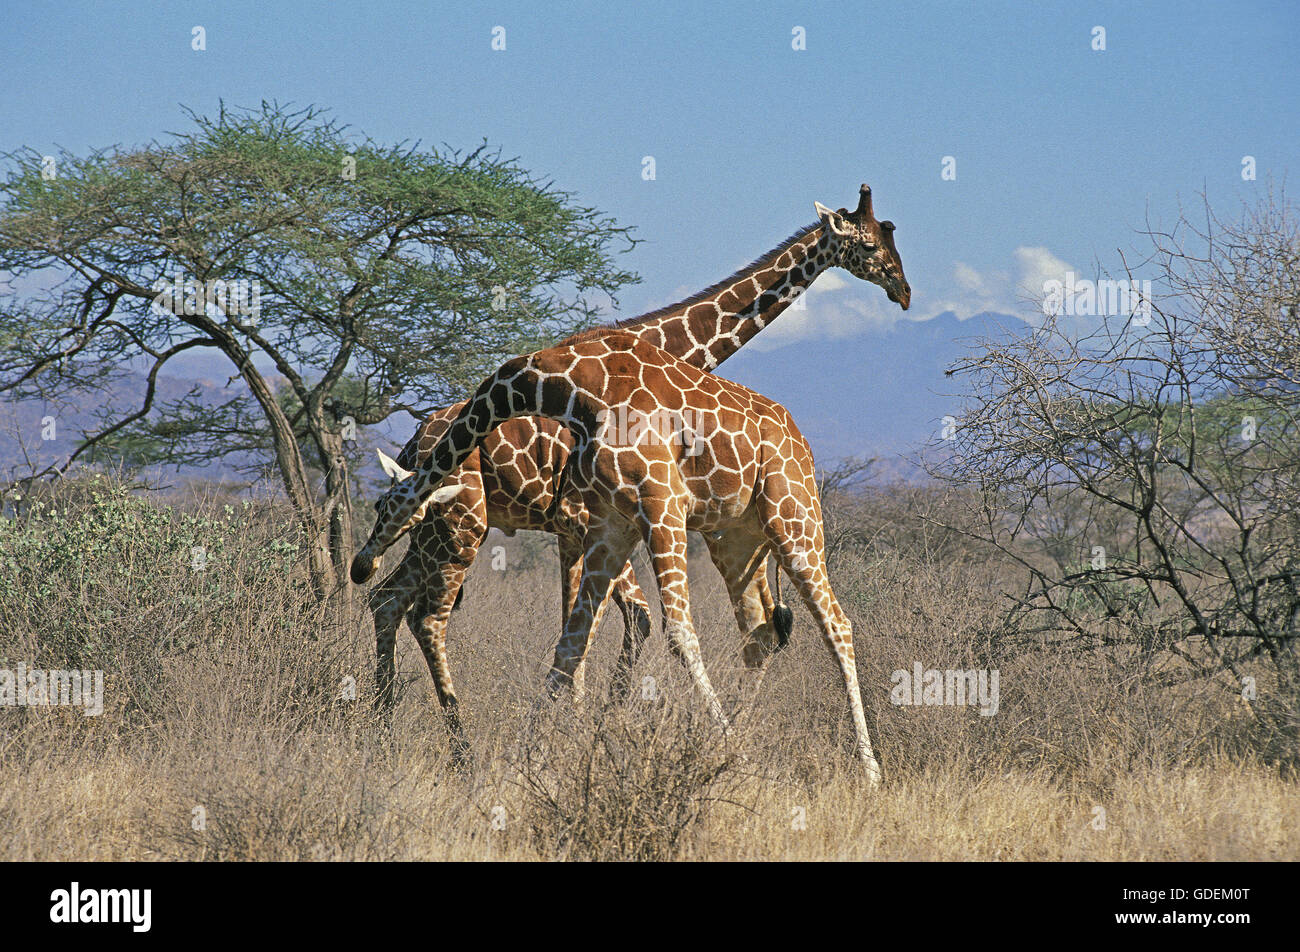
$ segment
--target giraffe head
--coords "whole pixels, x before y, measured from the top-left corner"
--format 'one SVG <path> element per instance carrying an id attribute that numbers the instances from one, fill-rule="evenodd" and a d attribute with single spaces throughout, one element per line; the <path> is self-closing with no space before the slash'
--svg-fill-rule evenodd
<path id="1" fill-rule="evenodd" d="M 350 574 L 354 583 L 361 584 L 369 580 L 380 565 L 383 553 L 409 530 L 422 521 L 432 508 L 449 503 L 466 488 L 465 484 L 438 485 L 403 467 L 381 451 L 377 451 L 381 465 L 392 481 L 390 487 L 375 503 L 377 518 L 369 538 L 353 559 Z"/>
<path id="2" fill-rule="evenodd" d="M 890 221 L 877 221 L 873 214 L 870 186 L 862 184 L 859 203 L 853 213 L 843 208 L 834 211 L 815 201 L 815 208 L 832 243 L 833 263 L 860 278 L 882 286 L 889 299 L 905 310 L 909 307 L 911 293 L 894 240 L 895 225 Z"/>

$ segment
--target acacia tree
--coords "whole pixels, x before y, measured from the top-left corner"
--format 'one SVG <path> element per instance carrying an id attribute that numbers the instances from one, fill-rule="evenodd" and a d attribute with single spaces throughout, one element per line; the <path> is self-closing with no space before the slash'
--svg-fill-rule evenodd
<path id="1" fill-rule="evenodd" d="M 980 538 L 1025 567 L 1025 589 L 1009 595 L 1016 624 L 1007 627 L 1034 642 L 1070 647 L 1125 646 L 1150 675 L 1165 683 L 1222 676 L 1271 726 L 1293 740 L 1300 727 L 1300 414 L 1300 233 L 1291 207 L 1271 197 L 1226 223 L 1206 208 L 1203 225 L 1183 215 L 1171 230 L 1147 229 L 1148 251 L 1142 265 L 1126 269 L 1123 278 L 1152 277 L 1152 294 L 1131 313 L 1107 316 L 1086 330 L 1055 315 L 1011 340 L 987 341 L 951 371 L 966 378 L 971 390 L 948 452 L 932 472 L 977 493 Z M 1253 672 L 1260 658 L 1272 672 L 1267 705 Z"/>
<path id="2" fill-rule="evenodd" d="M 187 112 L 194 128 L 140 148 L 45 156 L 27 148 L 5 154 L 9 172 L 0 187 L 0 273 L 7 272 L 12 286 L 42 289 L 8 294 L 0 308 L 0 389 L 14 398 L 68 398 L 121 377 L 143 378 L 139 404 L 84 434 L 68 460 L 38 477 L 109 452 L 176 462 L 265 449 L 309 540 L 311 582 L 322 596 L 346 584 L 351 529 L 345 443 L 353 428 L 452 401 L 502 360 L 585 326 L 635 276 L 613 264 L 614 243 L 633 244 L 627 230 L 483 146 L 467 154 L 359 139 L 312 107 L 295 110 L 264 102 L 258 109 L 220 111 L 214 119 Z M 217 407 L 191 397 L 167 402 L 156 397 L 156 381 L 171 359 L 187 351 L 211 354 L 242 382 L 243 394 Z"/>

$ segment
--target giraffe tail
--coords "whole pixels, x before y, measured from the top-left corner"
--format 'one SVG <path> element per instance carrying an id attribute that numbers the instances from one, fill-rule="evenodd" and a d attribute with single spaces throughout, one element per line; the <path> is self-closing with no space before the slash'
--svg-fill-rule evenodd
<path id="1" fill-rule="evenodd" d="M 793 629 L 794 618 L 792 609 L 788 605 L 784 604 L 781 593 L 781 571 L 778 565 L 775 572 L 775 606 L 772 621 L 778 641 L 777 650 L 783 649 L 788 645 Z"/>

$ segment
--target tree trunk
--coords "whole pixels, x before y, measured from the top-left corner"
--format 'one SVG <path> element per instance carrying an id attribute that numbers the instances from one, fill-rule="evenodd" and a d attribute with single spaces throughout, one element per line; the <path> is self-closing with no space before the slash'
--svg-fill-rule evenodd
<path id="1" fill-rule="evenodd" d="M 347 571 L 340 573 L 332 554 L 330 530 L 323 513 L 313 498 L 299 446 L 291 425 L 266 382 L 247 357 L 227 352 L 240 368 L 241 374 L 264 413 L 270 428 L 277 466 L 287 494 L 308 542 L 307 548 L 309 578 L 314 592 L 322 603 L 348 583 Z"/>
<path id="2" fill-rule="evenodd" d="M 325 508 L 329 515 L 327 531 L 327 543 L 335 575 L 339 578 L 344 589 L 350 584 L 348 565 L 354 541 L 347 461 L 343 451 L 343 441 L 340 434 L 322 430 L 317 439 L 321 452 L 321 464 L 325 474 L 325 487 L 326 491 Z"/>

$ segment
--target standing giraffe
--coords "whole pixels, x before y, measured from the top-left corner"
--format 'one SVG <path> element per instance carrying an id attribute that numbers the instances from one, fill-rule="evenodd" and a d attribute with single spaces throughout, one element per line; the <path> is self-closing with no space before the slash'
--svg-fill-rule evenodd
<path id="1" fill-rule="evenodd" d="M 465 488 L 451 500 L 430 502 L 420 523 L 411 532 L 411 546 L 397 569 L 372 591 L 369 601 L 376 630 L 378 705 L 392 707 L 396 632 L 404 615 L 426 658 L 457 754 L 464 753 L 465 743 L 445 648 L 445 630 L 465 577 L 490 526 L 511 534 L 520 528 L 556 533 L 561 554 L 564 619 L 571 615 L 580 577 L 584 518 L 580 501 L 562 499 L 560 476 L 573 445 L 570 436 L 553 420 L 516 418 L 496 429 L 466 460 L 454 481 Z M 696 367 L 712 371 L 775 319 L 821 272 L 836 265 L 883 288 L 890 299 L 906 310 L 911 295 L 893 239 L 894 224 L 875 220 L 869 186 L 862 185 L 857 209 L 833 211 L 815 202 L 818 220 L 729 278 L 677 304 L 587 334 L 620 330 L 646 339 Z M 624 619 L 624 635 L 615 684 L 625 690 L 627 674 L 650 628 L 647 602 L 627 564 L 614 584 L 613 597 Z M 380 457 L 393 480 L 403 478 L 423 460 L 464 406 L 464 402 L 433 412 L 395 461 Z M 789 610 L 779 613 L 767 584 L 765 564 L 735 604 L 738 625 L 774 623 L 782 643 L 789 631 Z M 582 666 L 575 674 L 575 692 L 582 693 Z M 730 566 L 720 563 L 711 546 L 717 568 L 726 576 Z"/>
<path id="2" fill-rule="evenodd" d="M 856 733 L 857 753 L 873 786 L 882 776 L 870 744 L 857 677 L 851 625 L 834 596 L 826 571 L 822 520 L 810 448 L 784 407 L 738 384 L 710 374 L 629 333 L 605 331 L 509 361 L 479 387 L 416 471 L 398 482 L 376 504 L 379 519 L 351 565 L 351 578 L 359 584 L 370 578 L 383 551 L 421 519 L 431 500 L 462 493 L 460 485 L 443 483 L 498 425 L 511 418 L 540 415 L 561 424 L 573 435 L 574 445 L 566 475 L 582 498 L 588 516 L 583 572 L 578 599 L 557 649 L 547 685 L 551 695 L 571 680 L 584 658 L 608 592 L 639 539 L 647 544 L 659 587 L 664 627 L 674 652 L 686 666 L 715 720 L 726 730 L 728 722 L 704 668 L 690 615 L 687 570 L 687 529 L 704 533 L 724 573 L 738 616 L 746 609 L 753 580 L 771 550 L 795 585 L 841 670 Z M 743 655 L 748 666 L 761 668 L 774 649 L 769 625 L 742 626 L 749 636 Z"/>

